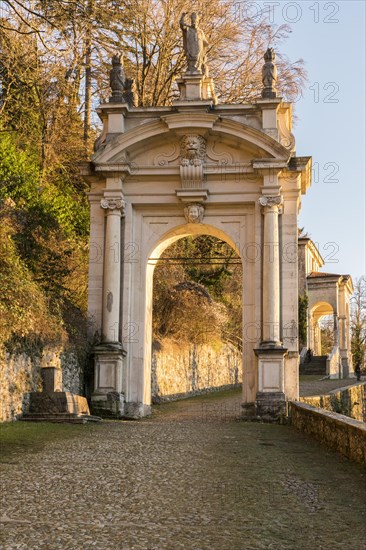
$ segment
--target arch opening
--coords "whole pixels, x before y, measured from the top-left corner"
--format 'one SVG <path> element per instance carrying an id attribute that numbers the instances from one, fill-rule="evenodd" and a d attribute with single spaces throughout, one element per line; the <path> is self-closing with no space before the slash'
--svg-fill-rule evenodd
<path id="1" fill-rule="evenodd" d="M 151 399 L 153 403 L 219 389 L 240 387 L 242 380 L 243 277 L 242 260 L 235 246 L 227 236 L 217 229 L 190 224 L 168 236 L 156 245 L 150 255 L 147 267 L 147 292 L 146 342 L 145 346 L 146 356 L 151 368 Z"/>
<path id="2" fill-rule="evenodd" d="M 334 311 L 333 307 L 327 302 L 318 302 L 312 307 L 310 315 L 311 315 L 312 340 L 311 345 L 314 355 L 321 356 L 329 355 L 334 347 L 336 339 L 336 331 Z"/>

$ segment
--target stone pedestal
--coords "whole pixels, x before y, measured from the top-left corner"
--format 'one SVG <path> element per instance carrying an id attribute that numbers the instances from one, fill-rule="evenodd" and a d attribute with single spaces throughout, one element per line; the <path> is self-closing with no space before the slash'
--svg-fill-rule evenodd
<path id="1" fill-rule="evenodd" d="M 258 418 L 259 416 L 261 420 L 265 422 L 283 422 L 287 416 L 287 403 L 284 392 L 258 392 L 256 397 L 255 408 L 255 413 Z"/>
<path id="2" fill-rule="evenodd" d="M 284 389 L 284 358 L 288 350 L 282 347 L 268 349 L 262 348 L 255 350 L 258 360 L 258 390 L 255 403 L 255 415 L 266 421 L 276 421 L 281 420 L 281 417 L 286 414 L 286 399 Z"/>
<path id="3" fill-rule="evenodd" d="M 345 378 L 352 378 L 354 377 L 354 373 L 352 368 L 350 368 L 348 357 L 348 350 L 346 349 L 341 349 L 340 352 L 342 367 L 342 377 Z"/>
<path id="4" fill-rule="evenodd" d="M 41 373 L 43 392 L 45 393 L 62 392 L 62 370 L 59 368 L 50 366 L 52 367 L 45 367 L 41 369 Z"/>
<path id="5" fill-rule="evenodd" d="M 88 403 L 85 397 L 62 391 L 62 369 L 53 367 L 45 367 L 41 369 L 41 375 L 43 383 L 43 392 L 30 392 L 29 408 L 28 412 L 23 415 L 22 420 L 29 421 L 35 421 L 77 423 L 85 423 L 91 421 L 100 421 L 99 417 L 90 415 Z"/>
<path id="6" fill-rule="evenodd" d="M 181 79 L 177 79 L 180 95 L 178 102 L 185 101 L 199 101 L 204 100 L 212 101 L 213 105 L 217 103 L 217 99 L 215 93 L 214 83 L 213 79 L 200 73 L 195 74 L 186 72 L 188 73 L 183 74 Z"/>
<path id="7" fill-rule="evenodd" d="M 95 357 L 94 386 L 94 390 L 91 400 L 93 413 L 102 416 L 109 416 L 117 418 L 121 418 L 124 414 L 124 396 L 122 392 L 122 383 L 123 361 L 126 353 L 120 344 L 106 343 L 95 347 L 94 351 Z"/>

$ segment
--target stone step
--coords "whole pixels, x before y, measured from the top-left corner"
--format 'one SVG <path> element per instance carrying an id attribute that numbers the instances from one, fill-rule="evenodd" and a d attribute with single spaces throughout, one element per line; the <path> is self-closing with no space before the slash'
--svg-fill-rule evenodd
<path id="1" fill-rule="evenodd" d="M 326 371 L 327 357 L 329 357 L 325 355 L 323 356 L 313 356 L 309 362 L 305 362 L 301 365 L 300 370 L 300 375 L 326 375 Z"/>

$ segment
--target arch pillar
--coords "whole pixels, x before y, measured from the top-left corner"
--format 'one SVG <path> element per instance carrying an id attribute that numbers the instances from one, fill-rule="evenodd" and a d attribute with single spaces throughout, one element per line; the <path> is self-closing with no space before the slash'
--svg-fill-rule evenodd
<path id="1" fill-rule="evenodd" d="M 102 330 L 101 341 L 94 349 L 94 391 L 91 398 L 94 411 L 104 416 L 109 414 L 115 417 L 122 417 L 124 412 L 124 400 L 122 382 L 123 358 L 125 354 L 120 338 L 120 308 L 121 286 L 121 220 L 124 213 L 125 203 L 122 198 L 122 193 L 110 192 L 106 191 L 100 203 L 100 207 L 105 211 L 105 240 L 103 266 Z"/>
<path id="2" fill-rule="evenodd" d="M 259 198 L 259 203 L 262 207 L 263 219 L 263 255 L 262 278 L 262 336 L 260 347 L 254 351 L 258 358 L 258 390 L 255 403 L 255 415 L 265 419 L 276 419 L 286 415 L 286 399 L 284 385 L 284 358 L 288 351 L 282 344 L 280 330 L 280 306 L 281 302 L 280 293 L 279 217 L 281 206 L 284 198 L 280 195 L 264 195 Z"/>

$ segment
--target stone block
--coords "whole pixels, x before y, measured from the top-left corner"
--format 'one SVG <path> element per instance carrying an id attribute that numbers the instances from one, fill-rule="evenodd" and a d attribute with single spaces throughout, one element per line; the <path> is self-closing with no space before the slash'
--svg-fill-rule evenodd
<path id="1" fill-rule="evenodd" d="M 114 418 L 119 419 L 124 416 L 124 395 L 117 392 L 112 391 L 107 393 L 100 393 L 94 392 L 92 399 L 92 413 L 103 418 Z"/>
<path id="2" fill-rule="evenodd" d="M 90 414 L 88 404 L 86 398 L 69 392 L 41 392 L 32 392 L 30 395 L 29 410 L 29 414 L 42 414 L 46 415 L 48 414 L 52 415 L 62 413 L 66 413 L 79 415 L 84 414 Z"/>
<path id="3" fill-rule="evenodd" d="M 264 421 L 280 421 L 287 416 L 287 403 L 285 398 L 285 394 L 281 392 L 275 392 L 271 393 L 267 392 L 258 392 L 256 398 L 255 407 L 256 415 Z"/>
<path id="4" fill-rule="evenodd" d="M 43 387 L 43 392 L 48 394 L 56 392 L 62 392 L 62 369 L 58 368 L 50 366 L 51 367 L 45 367 L 41 368 L 41 375 Z"/>

